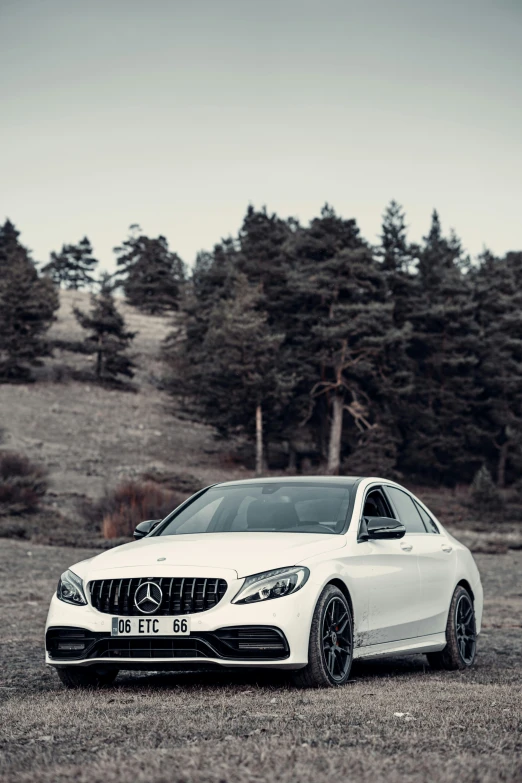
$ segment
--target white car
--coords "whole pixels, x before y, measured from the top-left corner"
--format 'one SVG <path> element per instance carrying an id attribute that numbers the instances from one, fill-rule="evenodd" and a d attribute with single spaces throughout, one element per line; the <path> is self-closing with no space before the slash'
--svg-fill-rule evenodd
<path id="1" fill-rule="evenodd" d="M 142 522 L 135 531 L 137 540 L 78 563 L 62 575 L 51 603 L 46 626 L 46 662 L 55 668 L 64 684 L 71 687 L 111 684 L 119 670 L 143 670 L 250 667 L 291 670 L 295 682 L 309 686 L 339 686 L 348 680 L 353 659 L 425 653 L 432 667 L 461 670 L 473 665 L 483 606 L 483 593 L 479 573 L 469 550 L 448 533 L 421 501 L 395 482 L 377 478 L 333 477 L 293 478 L 236 481 L 213 485 L 195 494 L 164 519 Z"/>

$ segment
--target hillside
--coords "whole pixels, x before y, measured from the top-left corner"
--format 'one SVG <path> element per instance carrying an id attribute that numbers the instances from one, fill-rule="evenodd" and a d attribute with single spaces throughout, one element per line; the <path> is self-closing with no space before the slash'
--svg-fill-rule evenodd
<path id="1" fill-rule="evenodd" d="M 38 382 L 22 385 L 0 384 L 0 428 L 2 432 L 1 448 L 23 453 L 49 468 L 51 503 L 65 513 L 75 515 L 78 500 L 83 497 L 96 498 L 124 477 L 134 477 L 145 471 L 191 473 L 203 484 L 245 473 L 239 469 L 232 471 L 222 468 L 223 445 L 216 442 L 209 427 L 177 417 L 172 400 L 161 387 L 162 366 L 159 358 L 160 344 L 171 327 L 168 317 L 143 315 L 119 299 L 118 304 L 130 329 L 137 332 L 131 351 L 137 366 L 133 383 L 135 391 L 107 389 L 92 383 L 71 380 L 71 370 L 85 369 L 91 360 L 89 356 L 58 349 L 37 372 Z M 81 330 L 72 313 L 72 306 L 88 309 L 89 295 L 82 292 L 65 291 L 61 293 L 61 305 L 56 322 L 50 330 L 50 339 L 73 340 L 82 338 Z"/>

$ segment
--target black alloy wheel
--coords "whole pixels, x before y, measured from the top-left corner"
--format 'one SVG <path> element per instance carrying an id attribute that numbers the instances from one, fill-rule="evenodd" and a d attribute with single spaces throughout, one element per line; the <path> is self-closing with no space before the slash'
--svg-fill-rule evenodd
<path id="1" fill-rule="evenodd" d="M 473 665 L 476 655 L 477 643 L 476 624 L 473 600 L 470 594 L 462 585 L 458 585 L 454 592 L 449 611 L 446 629 L 446 647 L 441 651 L 427 654 L 429 664 L 433 669 L 462 670 L 468 668 Z"/>
<path id="2" fill-rule="evenodd" d="M 473 662 L 475 658 L 476 646 L 476 632 L 474 611 L 470 596 L 466 593 L 459 596 L 455 611 L 455 619 L 457 643 L 461 657 L 466 666 L 470 666 Z"/>
<path id="3" fill-rule="evenodd" d="M 333 687 L 342 685 L 349 679 L 353 653 L 353 626 L 351 609 L 346 597 L 336 585 L 328 584 L 321 593 L 315 608 L 311 626 L 308 656 L 308 664 L 293 675 L 294 684 L 304 687 Z"/>
<path id="4" fill-rule="evenodd" d="M 322 640 L 323 652 L 325 663 L 332 680 L 339 682 L 344 681 L 351 665 L 352 647 L 350 614 L 345 597 L 333 596 L 328 603 L 323 617 Z"/>

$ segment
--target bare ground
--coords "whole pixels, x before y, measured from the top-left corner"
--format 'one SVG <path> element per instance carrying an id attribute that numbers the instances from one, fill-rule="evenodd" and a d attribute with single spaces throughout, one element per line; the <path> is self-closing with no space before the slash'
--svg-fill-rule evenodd
<path id="1" fill-rule="evenodd" d="M 462 783 L 491 783 L 522 780 L 522 552 L 511 551 L 503 555 L 476 555 L 486 593 L 486 611 L 476 667 L 467 673 L 430 672 L 422 656 L 354 666 L 352 681 L 341 690 L 301 691 L 292 689 L 281 676 L 194 674 L 120 674 L 114 687 L 96 692 L 68 692 L 61 687 L 54 673 L 43 665 L 43 630 L 48 602 L 60 572 L 92 551 L 35 545 L 0 539 L 0 616 L 2 631 L 0 642 L 0 780 L 12 783 L 46 782 L 113 783 L 123 781 L 209 783 L 327 782 L 345 780 L 373 783 L 458 781 Z"/>

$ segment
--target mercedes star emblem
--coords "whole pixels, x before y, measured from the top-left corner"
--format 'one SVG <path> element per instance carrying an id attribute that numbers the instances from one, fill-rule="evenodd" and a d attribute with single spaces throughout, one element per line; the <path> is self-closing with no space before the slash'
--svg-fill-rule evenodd
<path id="1" fill-rule="evenodd" d="M 155 582 L 146 582 L 140 585 L 135 594 L 134 601 L 136 608 L 141 612 L 147 614 L 153 614 L 160 606 L 162 601 L 163 595 L 161 588 Z"/>

